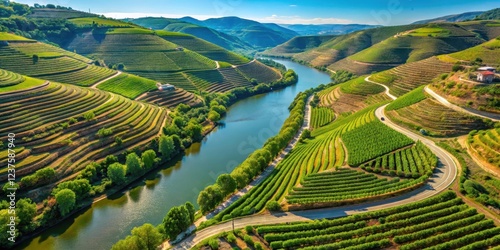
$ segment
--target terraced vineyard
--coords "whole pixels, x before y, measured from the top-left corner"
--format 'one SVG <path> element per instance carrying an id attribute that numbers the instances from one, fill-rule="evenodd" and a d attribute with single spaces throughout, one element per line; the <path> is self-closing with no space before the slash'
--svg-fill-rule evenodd
<path id="1" fill-rule="evenodd" d="M 402 180 L 395 178 L 390 180 L 383 178 L 379 178 L 373 174 L 369 174 L 359 171 L 343 168 L 337 171 L 329 172 L 323 172 L 307 175 L 303 180 L 300 187 L 293 187 L 286 199 L 289 204 L 288 208 L 293 209 L 296 207 L 300 209 L 308 208 L 327 207 L 336 206 L 349 203 L 366 201 L 374 197 L 379 198 L 389 194 L 391 195 L 421 186 L 429 176 L 424 176 L 411 180 Z"/>
<path id="2" fill-rule="evenodd" d="M 103 67 L 94 66 L 90 65 L 85 68 L 77 71 L 65 73 L 56 74 L 43 76 L 43 78 L 48 80 L 53 81 L 64 83 L 68 83 L 87 87 L 92 85 L 113 75 L 117 73 L 116 71 Z"/>
<path id="3" fill-rule="evenodd" d="M 24 54 L 10 46 L 0 46 L 0 68 L 29 76 L 44 76 L 80 70 L 86 68 L 87 64 L 83 62 L 66 56 L 51 58 L 39 58 L 37 62 L 30 56 Z"/>
<path id="4" fill-rule="evenodd" d="M 231 68 L 223 68 L 219 69 L 219 72 L 229 81 L 236 87 L 253 87 L 252 83 L 246 78 L 237 70 L 233 68 L 229 67 Z"/>
<path id="5" fill-rule="evenodd" d="M 10 71 L 0 69 L 0 93 L 12 94 L 16 92 L 26 91 L 33 88 L 39 88 L 48 84 L 42 80 L 24 76 Z"/>
<path id="6" fill-rule="evenodd" d="M 97 86 L 98 89 L 104 90 L 118 94 L 122 95 L 131 99 L 134 99 L 143 93 L 149 91 L 156 89 L 156 82 L 152 80 L 137 76 L 129 74 L 122 74 L 102 83 Z"/>
<path id="7" fill-rule="evenodd" d="M 318 95 L 320 99 L 320 106 L 332 108 L 337 115 L 350 114 L 377 103 L 388 100 L 388 97 L 382 92 L 384 88 L 378 85 L 364 81 L 364 77 L 360 77 L 341 84 L 333 86 L 319 92 Z"/>
<path id="8" fill-rule="evenodd" d="M 219 70 L 206 70 L 204 71 L 194 71 L 186 73 L 187 77 L 193 84 L 198 89 L 203 91 L 212 92 L 224 92 L 233 89 L 235 86 L 224 77 Z"/>
<path id="9" fill-rule="evenodd" d="M 369 172 L 381 173 L 386 175 L 417 178 L 425 174 L 430 175 L 437 165 L 437 157 L 422 143 L 419 140 L 415 145 L 410 148 L 407 148 L 390 153 L 377 158 L 371 161 L 360 165 L 360 168 Z"/>
<path id="10" fill-rule="evenodd" d="M 423 249 L 489 249 L 497 249 L 500 244 L 500 228 L 495 226 L 494 222 L 467 205 L 450 190 L 437 196 L 417 202 L 378 211 L 368 212 L 330 220 L 316 220 L 309 222 L 303 222 L 266 226 L 256 226 L 256 233 L 265 240 L 265 244 L 269 245 L 271 249 L 305 249 L 309 250 L 316 249 L 400 249 L 404 250 Z"/>
<path id="11" fill-rule="evenodd" d="M 380 72 L 397 66 L 400 64 L 379 64 L 359 62 L 351 59 L 349 58 L 345 58 L 335 62 L 329 66 L 328 65 L 328 69 L 335 71 L 342 70 L 344 70 L 355 73 L 355 74 L 360 75 L 368 74 L 374 72 Z"/>
<path id="12" fill-rule="evenodd" d="M 54 46 L 43 43 L 37 42 L 34 43 L 30 42 L 26 43 L 22 42 L 18 42 L 14 43 L 9 43 L 9 47 L 14 49 L 28 56 L 32 56 L 36 54 L 37 55 L 42 58 L 52 58 L 66 56 L 80 61 L 86 63 L 91 63 L 92 61 L 91 59 L 87 58 L 76 53 L 70 52 Z"/>
<path id="13" fill-rule="evenodd" d="M 321 127 L 331 122 L 335 119 L 335 114 L 330 108 L 320 107 L 316 107 L 312 109 L 311 118 L 311 125 L 313 129 Z"/>
<path id="14" fill-rule="evenodd" d="M 439 56 L 440 60 L 454 62 L 461 60 L 468 61 L 473 61 L 477 58 L 481 58 L 483 62 L 490 65 L 500 65 L 500 38 L 494 39 L 474 47 L 461 51 L 447 55 Z"/>
<path id="15" fill-rule="evenodd" d="M 158 32 L 158 34 L 164 39 L 198 53 L 213 60 L 218 61 L 227 62 L 234 65 L 246 64 L 249 60 L 232 52 L 230 52 L 216 45 L 203 40 L 193 36 L 181 33 L 173 32 Z"/>
<path id="16" fill-rule="evenodd" d="M 426 99 L 427 98 L 424 91 L 425 85 L 423 85 L 403 95 L 392 102 L 385 108 L 386 111 L 397 110 L 414 104 Z"/>
<path id="17" fill-rule="evenodd" d="M 476 133 L 470 135 L 468 142 L 476 154 L 485 161 L 497 167 L 500 167 L 500 128 L 493 129 L 484 131 L 480 131 Z"/>
<path id="18" fill-rule="evenodd" d="M 251 62 L 243 65 L 238 66 L 237 69 L 240 72 L 249 79 L 253 78 L 256 79 L 258 83 L 267 83 L 279 80 L 281 78 L 281 74 L 275 70 L 268 67 L 256 60 L 255 60 Z"/>
<path id="19" fill-rule="evenodd" d="M 402 65 L 393 69 L 375 74 L 370 77 L 370 80 L 387 85 L 390 89 L 390 93 L 394 95 L 399 96 L 409 92 L 419 86 L 430 83 L 433 79 L 441 74 L 451 72 L 452 68 L 452 64 L 446 63 L 439 60 L 435 57 L 432 57 L 427 59 Z"/>
<path id="20" fill-rule="evenodd" d="M 453 136 L 466 134 L 473 130 L 486 129 L 490 126 L 481 119 L 458 112 L 442 105 L 437 101 L 431 98 L 428 98 L 415 104 L 393 111 L 389 111 L 385 113 L 393 120 L 412 129 L 419 130 L 424 129 L 423 133 L 433 136 Z"/>
<path id="21" fill-rule="evenodd" d="M 21 148 L 16 156 L 16 173 L 18 178 L 32 173 L 39 169 L 49 167 L 55 169 L 59 179 L 78 172 L 90 161 L 98 160 L 111 154 L 117 154 L 133 147 L 139 147 L 149 142 L 160 132 L 166 117 L 166 110 L 150 105 L 128 100 L 122 97 L 98 90 L 54 83 L 50 83 L 46 86 L 26 92 L 11 94 L 1 94 L 0 113 L 5 122 L 0 125 L 0 134 L 4 135 L 0 140 L 5 141 L 8 133 L 15 133 L 18 139 L 15 147 Z M 1 169 L 0 182 L 5 181 L 7 177 L 5 173 L 8 159 L 2 158 L 0 162 Z M 111 131 L 111 135 L 101 136 L 97 134 L 103 127 Z M 34 184 L 20 178 L 20 186 L 29 187 Z M 116 143 L 116 138 L 121 138 L 120 146 Z M 0 154 L 5 156 L 6 148 Z"/>
<path id="22" fill-rule="evenodd" d="M 178 104 L 182 103 L 186 104 L 190 106 L 196 106 L 201 104 L 201 100 L 193 94 L 182 89 L 177 88 L 175 91 L 155 91 L 149 92 L 137 99 L 139 101 L 145 101 L 149 103 L 174 109 Z"/>
<path id="23" fill-rule="evenodd" d="M 356 166 L 362 163 L 377 157 L 413 143 L 413 140 L 402 134 L 390 128 L 378 120 L 376 120 L 345 133 L 342 137 L 342 139 L 346 147 L 349 154 L 348 164 L 352 166 Z M 367 145 L 371 145 L 368 148 Z"/>
<path id="24" fill-rule="evenodd" d="M 374 111 L 379 105 L 374 105 L 348 117 L 334 122 L 328 125 L 313 131 L 314 138 L 296 146 L 290 154 L 277 165 L 275 169 L 265 181 L 252 189 L 246 194 L 216 216 L 214 220 L 228 219 L 228 218 L 251 214 L 263 210 L 267 202 L 274 201 L 281 202 L 292 188 L 300 184 L 301 179 L 309 174 L 316 173 L 344 165 L 345 159 L 345 153 L 339 137 L 347 131 L 352 130 L 375 119 Z"/>

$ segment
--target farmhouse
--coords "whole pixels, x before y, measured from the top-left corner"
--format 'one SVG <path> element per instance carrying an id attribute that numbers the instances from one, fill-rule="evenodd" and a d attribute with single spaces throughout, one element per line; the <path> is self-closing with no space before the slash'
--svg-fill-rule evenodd
<path id="1" fill-rule="evenodd" d="M 479 71 L 477 77 L 477 81 L 487 83 L 492 83 L 492 82 L 494 78 L 495 73 L 490 71 Z"/>
<path id="2" fill-rule="evenodd" d="M 175 86 L 170 84 L 165 84 L 157 83 L 156 85 L 159 91 L 171 91 L 175 90 Z"/>

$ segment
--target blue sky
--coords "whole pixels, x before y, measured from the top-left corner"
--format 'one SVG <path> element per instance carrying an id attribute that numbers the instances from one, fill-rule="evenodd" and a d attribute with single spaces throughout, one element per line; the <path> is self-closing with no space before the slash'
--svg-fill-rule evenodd
<path id="1" fill-rule="evenodd" d="M 388 25 L 394 25 L 405 24 L 420 20 L 446 15 L 474 11 L 487 10 L 500 7 L 500 2 L 496 0 L 473 1 L 469 0 L 361 0 L 354 1 L 336 0 L 291 0 L 287 1 L 283 0 L 161 0 L 103 0 L 16 0 L 14 1 L 32 5 L 33 3 L 46 4 L 50 3 L 58 5 L 69 6 L 76 9 L 94 12 L 117 18 L 148 16 L 180 17 L 189 15 L 201 19 L 225 16 L 237 16 L 262 22 L 318 24 L 327 23 L 358 23 Z"/>

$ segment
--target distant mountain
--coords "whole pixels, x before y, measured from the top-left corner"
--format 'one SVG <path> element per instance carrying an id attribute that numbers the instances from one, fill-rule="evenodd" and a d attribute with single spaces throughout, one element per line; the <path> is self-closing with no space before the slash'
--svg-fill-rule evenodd
<path id="1" fill-rule="evenodd" d="M 179 20 L 203 26 L 237 37 L 258 49 L 273 47 L 285 42 L 294 37 L 300 35 L 296 32 L 274 24 L 264 24 L 251 20 L 244 19 L 237 17 L 231 17 L 213 18 L 202 21 L 191 17 L 184 17 Z"/>
<path id="2" fill-rule="evenodd" d="M 315 35 L 338 35 L 347 34 L 355 31 L 367 29 L 372 28 L 381 27 L 378 25 L 352 24 L 332 24 L 314 25 L 292 24 L 291 25 L 287 24 L 281 24 L 281 26 L 294 31 L 298 33 L 302 36 Z"/>
<path id="3" fill-rule="evenodd" d="M 500 19 L 500 8 L 496 8 L 485 12 L 476 17 L 478 18 L 476 19 L 485 20 L 496 20 Z"/>
<path id="4" fill-rule="evenodd" d="M 220 46 L 224 48 L 242 53 L 248 53 L 253 50 L 252 46 L 241 40 L 237 37 L 229 35 L 207 27 L 197 24 L 196 19 L 190 21 L 193 22 L 187 22 L 177 19 L 158 17 L 144 17 L 146 18 L 128 19 L 124 19 L 124 21 L 128 21 L 138 25 L 156 30 L 163 30 L 186 33 L 197 37 Z"/>
<path id="5" fill-rule="evenodd" d="M 477 11 L 473 12 L 469 12 L 458 14 L 444 16 L 436 18 L 418 21 L 413 23 L 414 24 L 425 24 L 429 23 L 450 22 L 458 22 L 462 21 L 471 20 L 485 12 L 483 11 Z"/>

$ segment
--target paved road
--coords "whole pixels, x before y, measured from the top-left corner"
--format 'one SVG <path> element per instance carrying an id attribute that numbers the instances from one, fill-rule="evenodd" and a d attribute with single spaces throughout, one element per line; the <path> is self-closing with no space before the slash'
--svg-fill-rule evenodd
<path id="1" fill-rule="evenodd" d="M 397 97 L 391 94 L 390 95 L 390 90 L 387 86 L 371 80 L 369 79 L 371 76 L 372 75 L 365 77 L 365 81 L 375 84 L 379 85 L 385 88 L 386 90 L 386 92 L 385 92 L 387 96 L 389 96 L 392 100 L 396 100 L 397 98 Z"/>
<path id="2" fill-rule="evenodd" d="M 424 186 L 408 193 L 395 197 L 383 200 L 373 202 L 354 205 L 330 208 L 311 210 L 257 215 L 240 218 L 227 222 L 215 225 L 197 232 L 173 247 L 173 249 L 189 249 L 205 239 L 219 233 L 232 230 L 232 222 L 235 228 L 242 228 L 247 225 L 258 225 L 273 224 L 324 218 L 334 218 L 369 211 L 379 210 L 409 203 L 424 199 L 433 196 L 446 189 L 452 184 L 456 177 L 457 171 L 457 166 L 451 155 L 442 149 L 436 146 L 434 142 L 397 125 L 386 118 L 384 123 L 396 130 L 408 136 L 414 140 L 420 140 L 430 148 L 437 156 L 439 160 L 439 164 L 434 174 Z M 385 105 L 376 110 L 376 115 L 379 119 L 384 116 Z"/>
<path id="3" fill-rule="evenodd" d="M 470 115 L 477 116 L 484 118 L 489 119 L 496 121 L 500 121 L 500 115 L 481 111 L 468 108 L 463 108 L 458 106 L 451 103 L 446 99 L 438 94 L 432 90 L 427 86 L 426 86 L 424 90 L 443 105 L 452 109 L 459 112 L 466 113 Z"/>
<path id="4" fill-rule="evenodd" d="M 98 85 L 104 82 L 114 78 L 120 75 L 121 74 L 123 73 L 120 71 L 117 72 L 117 73 L 111 76 L 96 83 L 91 86 L 90 88 L 96 89 Z"/>

